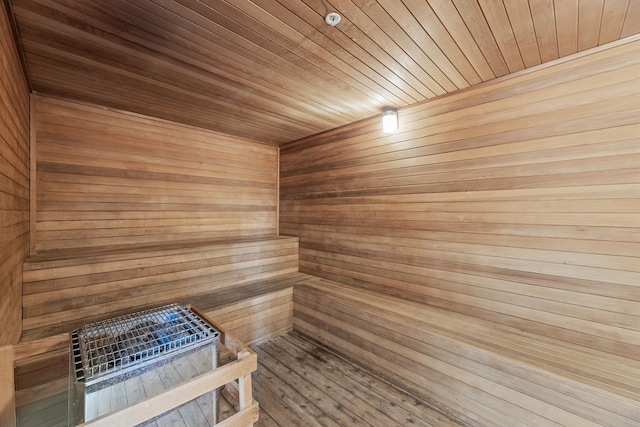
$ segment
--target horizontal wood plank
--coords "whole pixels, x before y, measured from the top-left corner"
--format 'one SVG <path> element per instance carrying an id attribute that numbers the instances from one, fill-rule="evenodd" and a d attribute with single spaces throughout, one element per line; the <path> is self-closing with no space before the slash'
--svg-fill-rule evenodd
<path id="1" fill-rule="evenodd" d="M 640 385 L 635 379 L 640 368 L 638 361 L 531 333 L 423 304 L 317 278 L 313 278 L 296 287 L 294 295 L 294 330 L 315 337 L 331 348 L 354 359 L 384 376 L 393 383 L 422 397 L 438 402 L 473 423 L 484 425 L 509 419 L 509 425 L 530 425 L 533 419 L 544 425 L 634 425 L 638 420 L 637 406 L 640 396 Z"/>
<path id="2" fill-rule="evenodd" d="M 296 278 L 291 276 L 298 271 L 297 238 L 272 237 L 258 240 L 254 239 L 210 241 L 197 241 L 140 247 L 137 251 L 131 247 L 126 251 L 119 250 L 89 251 L 82 255 L 72 252 L 35 256 L 29 259 L 24 268 L 23 322 L 25 330 L 22 339 L 42 338 L 75 328 L 90 321 L 111 317 L 137 309 L 179 301 L 196 306 L 204 304 L 210 309 L 241 300 L 255 301 L 245 306 L 247 311 L 240 317 L 252 315 L 252 305 L 260 303 L 263 291 L 272 292 L 292 284 Z M 264 319 L 257 318 L 248 324 L 269 326 L 271 316 L 266 314 Z M 283 300 L 278 305 L 288 307 Z"/>
<path id="3" fill-rule="evenodd" d="M 35 214 L 36 252 L 70 251 L 75 248 L 112 247 L 163 242 L 173 240 L 237 238 L 274 234 L 276 229 L 276 194 L 277 190 L 276 149 L 243 139 L 150 118 L 42 96 L 36 98 L 35 125 L 37 168 L 35 187 L 37 210 Z M 85 220 L 81 214 L 89 212 L 101 220 Z M 190 216 L 198 211 L 199 217 Z"/>
<path id="4" fill-rule="evenodd" d="M 337 130 L 281 146 L 280 231 L 300 238 L 300 271 L 340 282 L 407 298 L 509 326 L 628 357 L 637 357 L 640 334 L 640 245 L 640 152 L 638 148 L 640 91 L 637 86 L 639 41 L 630 42 L 513 76 L 505 77 L 427 103 L 400 110 L 400 131 L 384 136 L 374 131 Z M 490 27 L 515 19 L 520 23 L 511 36 L 518 45 L 525 37 L 531 40 L 521 59 L 526 63 L 540 62 L 542 54 L 536 46 L 546 46 L 553 37 L 551 31 L 536 39 L 530 37 L 531 28 L 548 27 L 550 18 L 539 4 L 524 12 L 513 3 L 503 6 L 481 3 Z M 559 38 L 571 37 L 568 29 L 557 30 Z M 570 20 L 570 7 L 557 8 Z M 607 5 L 608 14 L 621 13 L 614 6 Z M 496 41 L 506 47 L 507 33 Z M 511 68 L 517 65 L 512 58 L 504 57 Z"/>
<path id="5" fill-rule="evenodd" d="M 639 32 L 638 7 L 634 1 L 613 0 L 555 4 L 550 0 L 529 3 L 521 1 L 447 0 L 432 4 L 418 0 L 362 2 L 350 0 L 330 5 L 309 0 L 287 5 L 271 0 L 248 4 L 240 0 L 205 4 L 193 1 L 128 3 L 120 0 L 96 1 L 91 5 L 45 0 L 12 0 L 31 80 L 40 91 L 184 123 L 273 144 L 279 145 L 375 116 L 387 105 L 401 108 L 495 80 L 511 73 L 525 73 L 573 54 L 589 55 L 589 49 L 601 50 L 622 43 Z M 335 10 L 343 17 L 335 28 L 325 24 L 323 17 Z"/>
<path id="6" fill-rule="evenodd" d="M 30 178 L 29 97 L 30 88 L 23 68 L 19 41 L 14 38 L 13 17 L 6 1 L 0 5 L 0 74 L 2 78 L 0 84 L 0 295 L 0 322 L 3 326 L 0 330 L 0 346 L 16 343 L 20 339 L 21 329 L 21 302 L 22 284 L 21 273 L 23 261 L 29 253 L 29 215 L 30 207 L 29 182 Z M 2 410 L 2 421 L 10 424 L 11 418 Z"/>
<path id="7" fill-rule="evenodd" d="M 293 285 L 309 278 L 300 272 L 273 277 L 257 282 L 242 284 L 217 290 L 210 290 L 204 294 L 191 294 L 174 301 L 193 307 L 208 318 L 214 319 L 216 325 L 232 336 L 235 341 L 240 340 L 245 343 L 255 343 L 262 342 L 291 331 L 293 323 Z M 20 421 L 25 425 L 32 418 L 52 416 L 56 410 L 60 410 L 60 395 L 64 395 L 63 409 L 66 408 L 68 377 L 68 358 L 69 336 L 68 332 L 42 338 L 36 333 L 27 332 L 20 343 L 12 348 L 15 360 L 16 402 Z M 233 343 L 230 339 L 225 345 L 233 347 Z M 70 260 L 60 260 L 64 263 Z M 131 313 L 131 309 L 125 311 Z"/>

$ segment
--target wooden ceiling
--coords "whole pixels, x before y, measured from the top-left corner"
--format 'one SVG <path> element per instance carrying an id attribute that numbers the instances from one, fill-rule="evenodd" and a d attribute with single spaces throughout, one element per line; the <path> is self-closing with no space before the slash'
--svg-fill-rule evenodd
<path id="1" fill-rule="evenodd" d="M 640 32 L 640 0 L 176 0 L 9 0 L 16 20 L 33 90 L 172 120 L 277 145 L 378 114 L 384 106 L 403 107 L 616 40 Z M 343 17 L 335 28 L 325 24 L 324 15 L 335 10 Z"/>

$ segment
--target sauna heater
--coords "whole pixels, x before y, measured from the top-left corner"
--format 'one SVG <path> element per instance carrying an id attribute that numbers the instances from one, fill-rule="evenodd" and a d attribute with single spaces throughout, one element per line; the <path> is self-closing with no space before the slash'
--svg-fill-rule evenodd
<path id="1" fill-rule="evenodd" d="M 89 324 L 71 332 L 69 411 L 69 424 L 73 426 L 92 420 L 163 392 L 217 367 L 219 332 L 191 310 L 177 303 Z M 202 396 L 156 418 L 165 417 L 173 425 L 216 425 L 218 413 L 217 390 Z M 153 420 L 140 425 L 152 424 Z"/>

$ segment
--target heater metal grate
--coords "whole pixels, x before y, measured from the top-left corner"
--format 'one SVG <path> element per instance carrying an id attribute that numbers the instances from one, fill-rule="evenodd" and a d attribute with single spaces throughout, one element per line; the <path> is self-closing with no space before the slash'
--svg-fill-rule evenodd
<path id="1" fill-rule="evenodd" d="M 124 369 L 137 368 L 172 353 L 187 350 L 195 345 L 201 345 L 218 338 L 219 333 L 195 313 L 183 306 L 176 304 L 166 306 L 88 324 L 72 332 L 71 334 L 76 380 L 86 382 L 98 379 L 102 380 Z"/>

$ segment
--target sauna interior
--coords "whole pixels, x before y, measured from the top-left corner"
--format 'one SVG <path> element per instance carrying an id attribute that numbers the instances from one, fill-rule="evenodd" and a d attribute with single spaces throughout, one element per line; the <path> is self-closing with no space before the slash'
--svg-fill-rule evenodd
<path id="1" fill-rule="evenodd" d="M 203 0 L 155 1 L 1 0 L 0 23 L 0 426 L 66 426 L 68 421 L 69 331 L 84 324 L 171 303 L 193 306 L 249 350 L 258 369 L 236 385 L 252 394 L 252 417 L 220 425 L 293 426 L 596 426 L 631 427 L 640 425 L 640 0 Z M 397 110 L 398 130 L 384 134 L 380 117 L 384 108 Z M 227 410 L 234 411 L 233 387 L 226 387 Z M 337 12 L 339 22 L 324 17 Z"/>

